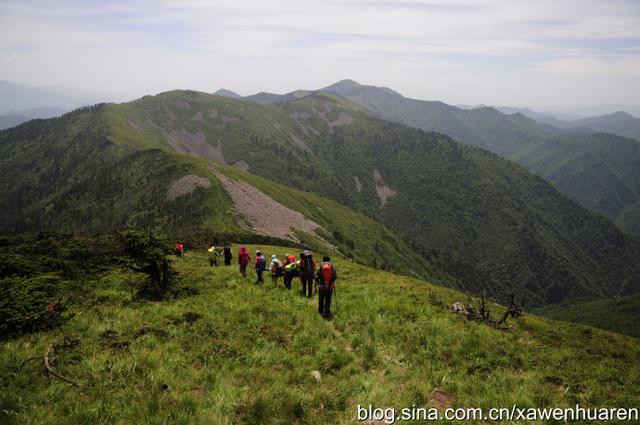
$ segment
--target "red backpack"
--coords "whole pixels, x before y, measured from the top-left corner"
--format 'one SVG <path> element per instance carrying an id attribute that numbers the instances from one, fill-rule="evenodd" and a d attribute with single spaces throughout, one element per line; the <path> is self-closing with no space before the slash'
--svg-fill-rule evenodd
<path id="1" fill-rule="evenodd" d="M 322 264 L 320 269 L 322 278 L 322 280 L 319 285 L 320 289 L 331 288 L 335 286 L 331 281 L 333 273 L 333 269 L 331 263 L 326 262 Z"/>

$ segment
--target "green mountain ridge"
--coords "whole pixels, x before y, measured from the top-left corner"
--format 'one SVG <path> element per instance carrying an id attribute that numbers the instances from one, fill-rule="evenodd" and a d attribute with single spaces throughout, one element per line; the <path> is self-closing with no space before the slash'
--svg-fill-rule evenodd
<path id="1" fill-rule="evenodd" d="M 593 132 L 605 132 L 640 141 L 640 119 L 626 112 L 620 111 L 609 114 L 569 121 L 558 121 L 552 124 L 559 128 L 566 129 L 580 128 L 585 129 L 589 129 Z"/>
<path id="2" fill-rule="evenodd" d="M 534 313 L 552 319 L 584 324 L 621 333 L 640 338 L 640 330 L 638 326 L 640 319 L 640 295 L 621 296 L 587 301 L 582 300 L 554 305 L 545 306 L 534 310 Z"/>
<path id="3" fill-rule="evenodd" d="M 578 135 L 555 137 L 522 150 L 513 159 L 527 168 L 551 181 L 562 193 L 584 205 L 589 205 L 591 209 L 602 213 L 613 221 L 624 231 L 633 235 L 639 235 L 640 231 L 637 210 L 640 199 L 640 143 L 633 140 L 605 133 L 590 135 Z"/>
<path id="4" fill-rule="evenodd" d="M 3 173 L 9 176 L 1 193 L 13 208 L 5 212 L 17 218 L 6 222 L 4 231 L 17 231 L 42 225 L 45 216 L 65 217 L 67 208 L 83 211 L 88 218 L 96 214 L 80 192 L 84 183 L 101 195 L 89 203 L 103 216 L 123 211 L 141 211 L 129 217 L 94 219 L 96 231 L 101 223 L 146 225 L 158 221 L 187 232 L 202 228 L 214 231 L 240 231 L 229 196 L 211 176 L 209 161 L 231 165 L 245 172 L 331 199 L 381 222 L 399 237 L 390 245 L 384 242 L 389 234 L 383 229 L 368 243 L 365 229 L 348 234 L 349 226 L 331 228 L 330 224 L 343 222 L 339 218 L 318 222 L 330 233 L 320 236 L 344 250 L 370 264 L 381 259 L 393 269 L 404 268 L 424 276 L 440 269 L 440 276 L 454 276 L 447 283 L 474 293 L 484 292 L 500 300 L 511 290 L 534 306 L 576 298 L 609 296 L 637 291 L 637 245 L 601 217 L 587 211 L 560 195 L 553 187 L 518 166 L 485 151 L 460 144 L 441 134 L 423 132 L 370 117 L 369 113 L 330 94 L 314 93 L 278 105 L 264 105 L 191 91 L 175 91 L 65 116 L 60 120 L 24 126 L 0 134 L 0 153 L 11 160 L 3 161 Z M 176 203 L 165 199 L 168 185 L 187 174 L 209 178 L 211 186 L 197 189 Z M 41 191 L 49 192 L 48 185 L 74 185 L 57 196 L 70 202 L 42 202 L 40 196 L 28 197 L 35 179 Z M 45 163 L 43 146 L 53 141 L 60 145 L 48 157 L 75 155 L 74 160 L 53 161 L 64 173 L 39 170 L 36 164 Z M 100 161 L 122 184 L 109 190 L 112 175 L 91 173 L 96 166 L 93 160 Z M 102 150 L 136 158 L 141 164 L 111 159 L 114 154 L 102 155 Z M 261 189 L 283 204 L 288 204 L 277 196 L 287 188 Z M 60 218 L 49 227 L 64 230 L 73 220 Z M 75 154 L 73 147 L 85 141 L 92 148 Z M 398 261 L 414 250 L 422 260 Z M 80 157 L 93 159 L 80 169 L 75 169 Z M 16 146 L 29 147 L 33 155 L 22 155 Z M 123 194 L 129 191 L 138 197 L 138 203 Z M 235 177 L 250 181 L 253 177 L 240 173 Z M 293 207 L 308 217 L 312 213 Z"/>
<path id="5" fill-rule="evenodd" d="M 34 121 L 0 134 L 0 150 L 5 158 L 0 164 L 0 169 L 7 177 L 0 186 L 4 211 L 0 232 L 51 231 L 102 233 L 116 231 L 131 225 L 167 234 L 177 238 L 189 238 L 220 234 L 237 235 L 255 233 L 234 210 L 234 205 L 227 192 L 212 172 L 212 163 L 202 158 L 175 153 L 168 144 L 163 145 L 154 138 L 133 140 L 109 129 L 119 125 L 118 114 L 113 114 L 114 105 L 88 108 L 48 121 Z M 245 180 L 281 204 L 303 214 L 321 226 L 320 233 L 297 234 L 297 241 L 315 247 L 325 247 L 328 241 L 343 254 L 363 263 L 376 265 L 386 269 L 409 273 L 410 265 L 420 265 L 414 274 L 450 282 L 451 277 L 435 269 L 428 261 L 417 255 L 396 235 L 370 218 L 323 198 L 238 172 L 228 167 L 216 166 L 217 170 L 235 179 Z"/>
<path id="6" fill-rule="evenodd" d="M 640 153 L 633 145 L 637 140 L 621 141 L 612 135 L 587 133 L 606 132 L 639 139 L 633 130 L 619 131 L 622 125 L 632 129 L 640 120 L 628 114 L 620 113 L 574 121 L 562 128 L 572 131 L 565 131 L 550 125 L 541 123 L 520 113 L 506 114 L 490 107 L 462 109 L 439 102 L 410 99 L 386 88 L 362 85 L 352 82 L 349 84 L 336 84 L 321 90 L 333 93 L 381 118 L 427 131 L 438 131 L 468 144 L 486 149 L 517 162 L 555 184 L 560 191 L 587 208 L 602 214 L 618 224 L 620 228 L 636 237 L 640 236 L 638 224 L 637 190 L 631 189 L 640 185 L 637 173 L 628 173 L 623 177 L 618 169 L 627 170 L 634 168 L 640 160 Z M 554 164 L 564 164 L 561 173 L 546 172 L 550 158 Z M 613 146 L 626 145 L 620 152 L 607 152 Z M 594 156 L 596 150 L 603 154 Z M 612 198 L 614 205 L 607 205 Z"/>

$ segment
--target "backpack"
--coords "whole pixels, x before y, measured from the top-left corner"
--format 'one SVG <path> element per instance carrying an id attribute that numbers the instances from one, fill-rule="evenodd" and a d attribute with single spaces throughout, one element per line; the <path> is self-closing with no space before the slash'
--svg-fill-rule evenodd
<path id="1" fill-rule="evenodd" d="M 331 280 L 333 275 L 333 268 L 331 263 L 324 263 L 321 265 L 320 272 L 321 278 L 317 289 L 323 290 L 332 288 L 334 286 Z"/>
<path id="2" fill-rule="evenodd" d="M 280 261 L 276 262 L 278 263 L 272 263 L 272 268 L 271 272 L 272 276 L 277 277 L 282 276 L 283 272 L 283 263 Z"/>

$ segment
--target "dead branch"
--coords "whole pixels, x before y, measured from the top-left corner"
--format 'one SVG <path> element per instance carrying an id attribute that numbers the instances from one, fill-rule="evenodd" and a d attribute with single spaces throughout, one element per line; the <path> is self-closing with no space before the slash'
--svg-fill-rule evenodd
<path id="1" fill-rule="evenodd" d="M 515 296 L 512 292 L 510 304 L 500 319 L 496 320 L 491 318 L 490 311 L 486 306 L 484 292 L 480 299 L 475 301 L 476 307 L 474 307 L 473 302 L 470 302 L 466 305 L 461 302 L 454 303 L 450 308 L 453 312 L 466 316 L 468 319 L 483 323 L 496 327 L 500 327 L 507 322 L 508 317 L 517 318 L 522 315 L 522 308 L 516 303 Z"/>
<path id="2" fill-rule="evenodd" d="M 53 349 L 53 345 L 50 345 L 47 350 L 44 356 L 44 366 L 47 372 L 59 379 L 80 389 L 80 384 L 70 379 L 65 376 L 54 370 L 50 363 L 49 359 L 49 355 L 52 349 Z"/>

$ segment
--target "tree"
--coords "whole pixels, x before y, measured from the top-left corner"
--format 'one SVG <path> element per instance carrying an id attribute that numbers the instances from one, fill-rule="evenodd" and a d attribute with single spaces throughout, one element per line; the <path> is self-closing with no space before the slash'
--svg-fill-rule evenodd
<path id="1" fill-rule="evenodd" d="M 120 233 L 125 243 L 125 251 L 131 259 L 131 268 L 136 271 L 147 274 L 150 279 L 154 293 L 157 298 L 161 298 L 171 283 L 171 277 L 173 273 L 170 262 L 167 257 L 171 251 L 171 247 L 169 241 L 165 238 L 146 233 L 130 227 Z"/>

